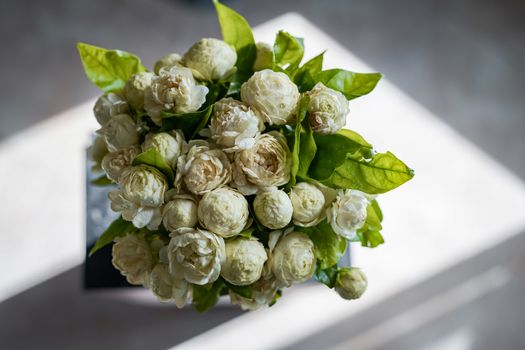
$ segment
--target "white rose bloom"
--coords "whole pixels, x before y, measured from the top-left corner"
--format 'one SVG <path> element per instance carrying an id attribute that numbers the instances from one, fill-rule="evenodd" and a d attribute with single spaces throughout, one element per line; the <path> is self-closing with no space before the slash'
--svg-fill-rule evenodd
<path id="1" fill-rule="evenodd" d="M 164 194 L 168 187 L 168 186 L 165 176 L 156 169 L 145 165 L 139 165 L 141 166 L 132 167 L 128 169 L 122 174 L 120 179 L 121 189 L 124 197 L 135 204 L 140 206 L 151 207 L 160 207 L 164 202 Z"/>
<path id="2" fill-rule="evenodd" d="M 112 117 L 119 114 L 127 113 L 129 110 L 129 106 L 127 102 L 122 98 L 118 95 L 114 93 L 108 93 L 103 95 L 98 98 L 93 109 L 94 114 L 97 121 L 103 127 L 110 119 Z"/>
<path id="3" fill-rule="evenodd" d="M 233 178 L 235 186 L 241 193 L 248 195 L 256 193 L 260 187 L 280 186 L 285 184 L 289 181 L 292 159 L 285 137 L 277 131 L 271 131 L 271 132 L 259 135 L 256 139 L 253 147 L 236 153 L 233 168 Z"/>
<path id="4" fill-rule="evenodd" d="M 267 279 L 261 278 L 251 286 L 252 288 L 252 298 L 247 298 L 243 297 L 230 290 L 230 299 L 232 304 L 240 306 L 242 310 L 247 311 L 253 311 L 258 309 L 264 306 L 268 306 L 274 300 L 276 296 L 277 290 L 276 284 L 274 279 Z"/>
<path id="5" fill-rule="evenodd" d="M 296 226 L 309 227 L 314 226 L 322 220 L 325 216 L 325 198 L 322 191 L 314 185 L 306 182 L 302 182 L 295 185 L 290 192 L 290 197 L 293 208 L 293 221 Z"/>
<path id="6" fill-rule="evenodd" d="M 112 152 L 108 153 L 103 157 L 101 165 L 102 168 L 105 172 L 108 178 L 114 182 L 118 182 L 120 175 L 127 169 L 131 166 L 134 159 L 140 152 L 140 148 L 137 146 L 130 146 L 132 147 L 125 148 Z"/>
<path id="7" fill-rule="evenodd" d="M 146 151 L 150 149 L 155 149 L 162 157 L 172 168 L 176 166 L 177 159 L 185 148 L 186 144 L 183 134 L 179 129 L 170 134 L 166 132 L 154 133 L 150 133 L 146 135 L 145 140 L 142 145 L 142 150 Z"/>
<path id="8" fill-rule="evenodd" d="M 126 83 L 124 88 L 123 93 L 126 99 L 133 109 L 138 110 L 144 110 L 145 92 L 150 86 L 155 75 L 150 72 L 141 72 L 133 75 L 131 77 Z"/>
<path id="9" fill-rule="evenodd" d="M 221 266 L 225 259 L 225 244 L 223 238 L 207 231 L 200 229 L 181 228 L 170 234 L 171 239 L 167 249 L 168 260 L 171 274 L 178 278 L 182 278 L 191 283 L 202 285 L 214 282 L 220 276 Z"/>
<path id="10" fill-rule="evenodd" d="M 166 302 L 174 300 L 177 307 L 180 308 L 184 307 L 190 298 L 191 292 L 191 286 L 188 282 L 181 278 L 175 278 L 170 272 L 168 263 L 162 262 L 157 264 L 147 276 L 146 281 L 146 285 L 161 302 Z"/>
<path id="11" fill-rule="evenodd" d="M 177 165 L 177 170 L 175 184 L 176 188 L 180 190 L 183 182 L 188 191 L 198 195 L 202 195 L 212 190 L 222 186 L 230 182 L 232 174 L 230 161 L 225 153 L 219 149 L 211 149 L 210 144 L 203 140 L 191 140 L 188 145 L 188 150 L 186 154 L 179 157 Z"/>
<path id="12" fill-rule="evenodd" d="M 291 200 L 285 192 L 274 187 L 272 187 L 257 194 L 253 202 L 254 214 L 261 224 L 271 229 L 280 229 L 289 224 L 292 218 L 293 208 Z"/>
<path id="13" fill-rule="evenodd" d="M 182 57 L 179 54 L 175 53 L 171 53 L 166 55 L 154 63 L 154 73 L 158 75 L 160 72 L 161 68 L 168 68 L 172 66 L 181 66 L 181 61 Z"/>
<path id="14" fill-rule="evenodd" d="M 130 284 L 137 285 L 145 284 L 147 274 L 149 273 L 154 266 L 155 260 L 150 245 L 142 235 L 134 235 L 128 234 L 125 236 L 117 237 L 112 248 L 112 263 L 115 268 L 119 270 L 121 274 L 125 276 L 127 280 Z"/>
<path id="15" fill-rule="evenodd" d="M 198 110 L 205 101 L 209 89 L 205 86 L 196 84 L 190 69 L 177 66 L 166 67 L 161 68 L 158 76 L 153 79 L 151 85 L 145 92 L 145 108 L 148 114 L 157 125 L 161 125 L 162 115 L 162 111 L 169 112 L 178 114 L 194 112 Z"/>
<path id="16" fill-rule="evenodd" d="M 309 123 L 313 131 L 322 134 L 333 134 L 340 130 L 346 124 L 346 117 L 349 111 L 348 105 L 348 101 L 342 93 L 327 87 L 321 83 L 317 83 L 314 87 L 308 94 L 310 98 L 308 106 L 308 117 Z"/>
<path id="17" fill-rule="evenodd" d="M 255 142 L 255 137 L 259 135 L 264 129 L 264 124 L 260 118 L 245 104 L 232 98 L 224 98 L 214 104 L 213 113 L 210 124 L 211 137 L 217 144 L 228 148 L 224 151 L 236 151 L 240 149 L 246 149 L 252 147 Z"/>
<path id="18" fill-rule="evenodd" d="M 101 166 L 102 160 L 108 152 L 104 136 L 97 135 L 91 146 L 88 149 L 88 157 L 95 163 L 92 167 L 92 171 L 97 171 L 101 170 Z"/>
<path id="19" fill-rule="evenodd" d="M 348 300 L 357 299 L 365 292 L 368 284 L 366 276 L 361 269 L 357 268 L 341 268 L 338 272 L 336 278 L 335 289 L 338 294 L 344 299 Z"/>
<path id="20" fill-rule="evenodd" d="M 131 221 L 135 227 L 139 228 L 146 227 L 151 230 L 157 230 L 162 220 L 161 207 L 147 207 L 138 205 L 127 199 L 124 195 L 122 190 L 119 189 L 108 192 L 108 196 L 110 200 L 111 210 L 121 213 L 123 219 L 127 221 Z"/>
<path id="21" fill-rule="evenodd" d="M 101 128 L 99 132 L 104 135 L 108 149 L 112 151 L 132 146 L 138 144 L 140 140 L 139 138 L 138 127 L 133 118 L 126 114 L 119 114 L 114 116 L 107 122 L 105 126 Z"/>
<path id="22" fill-rule="evenodd" d="M 166 204 L 163 209 L 163 226 L 169 231 L 174 231 L 182 227 L 191 228 L 196 226 L 198 222 L 197 209 L 198 207 L 197 200 L 194 196 L 186 194 L 180 194 L 172 197 Z"/>
<path id="23" fill-rule="evenodd" d="M 269 69 L 264 69 L 253 74 L 241 87 L 241 97 L 242 101 L 249 105 L 254 111 L 260 115 L 263 120 L 271 125 L 283 125 L 292 122 L 296 115 L 300 96 L 297 86 L 295 85 L 285 73 L 279 72 L 275 72 Z"/>
<path id="24" fill-rule="evenodd" d="M 256 58 L 253 65 L 253 71 L 259 71 L 265 69 L 271 69 L 273 64 L 273 48 L 269 44 L 262 42 L 258 42 L 256 45 Z"/>
<path id="25" fill-rule="evenodd" d="M 219 80 L 225 78 L 232 73 L 237 59 L 236 51 L 229 45 L 225 42 L 221 40 L 210 38 L 204 38 L 193 45 L 183 57 L 182 61 L 185 66 L 192 69 L 195 75 L 198 79 L 210 81 L 213 80 Z"/>
<path id="26" fill-rule="evenodd" d="M 261 276 L 264 264 L 267 259 L 267 255 L 263 244 L 254 239 L 250 239 L 240 237 L 226 242 L 226 259 L 221 268 L 221 275 L 225 280 L 234 285 L 240 286 L 252 284 L 258 280 Z"/>
<path id="27" fill-rule="evenodd" d="M 364 193 L 356 190 L 339 190 L 335 200 L 327 210 L 327 219 L 334 231 L 338 234 L 347 239 L 351 239 L 355 237 L 356 231 L 362 227 L 366 221 L 367 215 L 367 207 L 370 203 L 370 197 Z"/>
<path id="28" fill-rule="evenodd" d="M 247 226 L 249 215 L 248 203 L 243 195 L 232 189 L 227 187 L 221 187 L 205 194 L 200 201 L 198 207 L 198 216 L 200 224 L 205 228 L 225 238 L 234 236 L 238 234 Z"/>
<path id="29" fill-rule="evenodd" d="M 291 232 L 283 236 L 277 243 L 271 254 L 272 271 L 276 279 L 279 286 L 288 287 L 295 283 L 301 283 L 311 278 L 316 268 L 316 259 L 314 249 L 314 244 L 306 234 L 299 232 Z"/>

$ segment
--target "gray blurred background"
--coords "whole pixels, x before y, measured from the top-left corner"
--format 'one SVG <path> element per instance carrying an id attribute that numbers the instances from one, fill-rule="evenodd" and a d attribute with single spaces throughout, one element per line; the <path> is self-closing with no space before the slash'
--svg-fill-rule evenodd
<path id="1" fill-rule="evenodd" d="M 298 12 L 376 69 L 413 98 L 519 176 L 525 180 L 525 100 L 523 90 L 525 78 L 525 2 L 516 0 L 450 0 L 350 1 L 346 0 L 302 1 L 280 0 L 252 1 L 231 0 L 225 3 L 243 14 L 253 26 L 288 11 Z M 138 54 L 149 67 L 157 58 L 169 52 L 182 52 L 201 37 L 220 37 L 215 11 L 210 1 L 153 0 L 83 1 L 59 1 L 3 0 L 0 4 L 0 92 L 0 142 L 34 124 L 98 95 L 98 90 L 86 81 L 74 46 L 78 40 L 109 48 L 118 48 Z M 109 301 L 97 294 L 87 294 L 80 288 L 81 270 L 79 266 L 0 304 L 0 349 L 48 348 L 53 349 L 164 349 L 240 314 L 236 309 L 220 308 L 203 317 L 190 310 L 179 311 L 151 306 Z M 476 332 L 472 349 L 525 349 L 525 335 L 522 331 L 525 320 L 525 235 L 521 235 L 494 248 L 487 256 L 471 258 L 456 268 L 422 284 L 416 293 L 406 293 L 359 316 L 358 326 L 342 329 L 334 328 L 322 338 L 313 335 L 293 347 L 319 349 L 353 335 L 404 306 L 420 302 L 445 285 L 453 284 L 483 264 L 502 264 L 514 272 L 515 279 L 503 290 L 461 308 L 392 342 L 384 349 L 419 349 L 439 340 L 442 335 L 469 323 Z M 454 349 L 445 345 L 439 349 Z"/>

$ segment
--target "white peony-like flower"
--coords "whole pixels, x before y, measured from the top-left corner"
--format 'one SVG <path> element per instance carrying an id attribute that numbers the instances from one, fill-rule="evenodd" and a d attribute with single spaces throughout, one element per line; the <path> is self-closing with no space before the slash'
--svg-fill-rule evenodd
<path id="1" fill-rule="evenodd" d="M 252 297 L 248 298 L 241 296 L 237 294 L 230 289 L 230 299 L 232 304 L 240 306 L 242 310 L 247 311 L 247 310 L 252 311 L 256 310 L 264 306 L 267 306 L 275 300 L 277 291 L 278 290 L 276 286 L 275 279 L 267 279 L 261 278 L 251 286 L 252 292 Z"/>
<path id="2" fill-rule="evenodd" d="M 236 51 L 224 41 L 212 38 L 204 38 L 193 45 L 184 55 L 182 59 L 184 66 L 192 69 L 196 78 L 209 81 L 218 80 L 225 78 L 232 73 L 237 59 Z"/>
<path id="3" fill-rule="evenodd" d="M 299 232 L 290 232 L 281 237 L 277 244 L 271 253 L 271 263 L 272 271 L 276 279 L 278 285 L 284 287 L 288 287 L 295 283 L 301 283 L 311 278 L 316 268 L 316 260 L 314 248 L 314 244 L 306 234 Z"/>
<path id="4" fill-rule="evenodd" d="M 214 282 L 219 277 L 222 265 L 225 259 L 225 244 L 223 238 L 212 233 L 201 229 L 181 228 L 170 234 L 171 239 L 167 249 L 167 254 L 169 263 L 170 273 L 177 278 L 182 278 L 191 283 L 202 285 Z"/>
<path id="5" fill-rule="evenodd" d="M 138 144 L 140 140 L 139 138 L 138 127 L 133 118 L 126 114 L 119 114 L 112 117 L 99 131 L 103 135 L 104 135 L 107 147 L 110 151 L 114 151 L 132 146 Z"/>
<path id="6" fill-rule="evenodd" d="M 163 111 L 177 114 L 195 112 L 201 107 L 205 100 L 208 89 L 206 86 L 196 84 L 190 69 L 177 66 L 166 67 L 161 68 L 158 76 L 153 79 L 151 85 L 145 92 L 145 108 L 148 114 L 157 125 L 161 125 L 162 115 Z"/>
<path id="7" fill-rule="evenodd" d="M 108 93 L 103 95 L 98 98 L 93 109 L 94 114 L 97 121 L 102 127 L 115 115 L 127 113 L 129 110 L 129 105 L 123 98 L 118 95 L 114 93 Z"/>
<path id="8" fill-rule="evenodd" d="M 296 226 L 309 227 L 314 226 L 322 220 L 325 216 L 325 198 L 322 191 L 314 185 L 306 182 L 302 182 L 295 185 L 290 192 L 290 197 L 293 208 L 293 221 Z"/>
<path id="9" fill-rule="evenodd" d="M 271 132 L 259 135 L 256 139 L 253 147 L 236 153 L 233 168 L 233 180 L 236 188 L 242 193 L 246 195 L 255 194 L 261 187 L 280 186 L 285 184 L 289 181 L 292 159 L 285 137 L 277 131 L 271 131 Z"/>
<path id="10" fill-rule="evenodd" d="M 368 284 L 366 275 L 358 268 L 350 268 L 346 267 L 340 269 L 337 274 L 335 285 L 335 289 L 338 294 L 344 299 L 348 300 L 357 299 L 361 297 L 366 290 Z"/>
<path id="11" fill-rule="evenodd" d="M 101 166 L 102 160 L 108 152 L 105 139 L 102 135 L 97 135 L 95 139 L 91 145 L 88 149 L 88 155 L 89 159 L 95 163 L 92 167 L 92 171 L 99 171 L 102 169 Z"/>
<path id="12" fill-rule="evenodd" d="M 346 122 L 346 118 L 349 111 L 348 105 L 348 101 L 342 93 L 327 87 L 321 83 L 317 83 L 312 90 L 308 92 L 310 99 L 308 106 L 308 121 L 313 131 L 322 134 L 333 134 L 343 128 Z"/>
<path id="13" fill-rule="evenodd" d="M 274 187 L 271 187 L 257 194 L 253 202 L 254 214 L 261 224 L 271 229 L 280 229 L 289 224 L 292 218 L 293 208 L 291 200 L 285 192 Z"/>
<path id="14" fill-rule="evenodd" d="M 361 228 L 365 224 L 367 216 L 367 207 L 370 203 L 370 196 L 360 191 L 348 189 L 349 190 L 339 190 L 335 200 L 327 210 L 327 219 L 334 231 L 341 236 L 347 239 L 351 239 L 355 237 L 357 230 Z"/>
<path id="15" fill-rule="evenodd" d="M 228 187 L 221 187 L 205 194 L 200 201 L 198 207 L 198 216 L 200 224 L 205 228 L 225 238 L 234 236 L 238 234 L 247 226 L 249 218 L 249 213 L 248 204 L 244 196 L 238 192 Z"/>
<path id="16" fill-rule="evenodd" d="M 218 144 L 227 148 L 225 151 L 235 151 L 252 147 L 255 142 L 255 137 L 259 135 L 264 129 L 264 124 L 260 118 L 245 104 L 232 98 L 224 98 L 214 104 L 213 113 L 210 124 L 211 138 Z"/>
<path id="17" fill-rule="evenodd" d="M 122 173 L 126 170 L 131 166 L 134 159 L 140 152 L 140 148 L 137 146 L 130 146 L 132 147 L 125 148 L 112 152 L 106 154 L 102 159 L 101 166 L 108 178 L 114 182 L 118 182 L 118 180 Z"/>
<path id="18" fill-rule="evenodd" d="M 253 65 L 253 71 L 259 71 L 265 69 L 271 69 L 273 64 L 273 48 L 269 44 L 262 42 L 258 42 L 256 45 L 256 58 Z"/>
<path id="19" fill-rule="evenodd" d="M 186 143 L 183 135 L 180 130 L 176 130 L 171 133 L 164 132 L 156 133 L 150 133 L 146 135 L 145 140 L 142 145 L 142 150 L 145 151 L 152 149 L 156 150 L 162 157 L 172 168 L 176 166 L 177 160 L 180 155 L 186 147 Z"/>
<path id="20" fill-rule="evenodd" d="M 256 240 L 240 237 L 226 242 L 226 259 L 221 268 L 221 275 L 225 280 L 234 285 L 242 286 L 251 284 L 257 281 L 261 276 L 264 264 L 267 259 L 267 255 L 263 244 Z"/>
<path id="21" fill-rule="evenodd" d="M 189 300 L 191 295 L 191 285 L 182 278 L 175 278 L 170 272 L 168 263 L 164 262 L 158 262 L 150 273 L 146 275 L 146 285 L 158 299 L 160 302 L 167 302 L 174 300 L 177 307 L 180 308 L 184 307 Z"/>
<path id="22" fill-rule="evenodd" d="M 283 125 L 292 122 L 296 115 L 300 96 L 297 86 L 295 85 L 285 73 L 279 72 L 275 72 L 269 69 L 264 69 L 253 74 L 241 87 L 241 97 L 242 101 L 249 105 L 254 111 L 260 115 L 263 120 L 271 125 Z"/>
<path id="23" fill-rule="evenodd" d="M 196 226 L 198 222 L 198 201 L 194 196 L 187 194 L 179 194 L 172 197 L 166 204 L 163 209 L 163 226 L 169 231 L 174 231 L 180 228 L 186 227 L 187 228 L 191 228 Z"/>
<path id="24" fill-rule="evenodd" d="M 188 145 L 188 151 L 178 159 L 175 183 L 176 187 L 180 192 L 183 182 L 188 191 L 194 194 L 202 195 L 212 190 L 225 185 L 230 182 L 232 174 L 230 161 L 225 153 L 219 149 L 212 149 L 209 143 L 203 140 L 191 140 Z"/>
<path id="25" fill-rule="evenodd" d="M 154 267 L 155 259 L 150 245 L 144 237 L 145 236 L 134 234 L 128 234 L 121 237 L 117 237 L 114 242 L 112 249 L 112 265 L 124 276 L 130 284 L 137 285 L 145 284 L 147 275 L 152 269 Z"/>
<path id="26" fill-rule="evenodd" d="M 155 62 L 154 67 L 154 73 L 158 75 L 159 74 L 161 69 L 164 68 L 168 68 L 172 66 L 182 66 L 181 64 L 181 60 L 182 58 L 179 54 L 175 53 L 170 53 Z"/>
<path id="27" fill-rule="evenodd" d="M 129 200 L 123 195 L 123 191 L 119 189 L 108 192 L 108 196 L 110 200 L 111 210 L 121 213 L 123 219 L 132 222 L 134 226 L 138 228 L 147 227 L 151 230 L 157 230 L 162 220 L 162 216 L 161 207 L 147 207 L 138 205 Z"/>
<path id="28" fill-rule="evenodd" d="M 123 93 L 126 99 L 133 109 L 137 110 L 144 110 L 145 96 L 145 92 L 150 86 L 155 76 L 152 72 L 141 72 L 132 75 L 131 77 L 126 83 L 124 87 Z"/>
<path id="29" fill-rule="evenodd" d="M 132 167 L 126 170 L 122 175 L 119 181 L 120 181 L 122 192 L 125 198 L 139 206 L 152 207 L 160 207 L 164 202 L 164 194 L 168 187 L 168 186 L 165 176 L 156 169 L 152 167 L 144 165 L 139 165 L 141 166 Z"/>

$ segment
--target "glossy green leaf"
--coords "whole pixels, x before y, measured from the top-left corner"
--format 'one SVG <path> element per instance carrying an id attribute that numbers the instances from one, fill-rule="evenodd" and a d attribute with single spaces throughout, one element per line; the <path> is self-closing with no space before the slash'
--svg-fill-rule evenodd
<path id="1" fill-rule="evenodd" d="M 213 105 L 211 104 L 203 110 L 191 113 L 181 114 L 165 114 L 162 120 L 162 125 L 159 131 L 170 131 L 176 129 L 178 129 L 182 131 L 186 139 L 187 140 L 191 140 L 197 135 L 199 131 L 206 127 L 212 112 Z"/>
<path id="2" fill-rule="evenodd" d="M 115 185 L 115 183 L 108 178 L 107 177 L 106 175 L 103 175 L 99 177 L 90 181 L 91 184 L 97 186 L 106 186 Z"/>
<path id="3" fill-rule="evenodd" d="M 340 69 L 329 69 L 331 70 L 320 71 L 315 77 L 315 82 L 321 82 L 328 87 L 343 93 L 348 100 L 350 100 L 367 94 L 373 90 L 383 75 L 379 73 L 356 73 Z"/>
<path id="4" fill-rule="evenodd" d="M 299 65 L 304 55 L 304 44 L 302 38 L 297 38 L 288 33 L 283 31 L 278 31 L 273 48 L 274 53 L 275 65 L 283 70 L 293 76 L 293 74 Z"/>
<path id="5" fill-rule="evenodd" d="M 86 74 L 89 80 L 105 92 L 111 92 L 120 91 L 124 86 L 126 82 L 133 74 L 147 71 L 137 56 L 127 52 L 119 50 L 110 50 L 83 43 L 78 43 L 77 47 Z"/>
<path id="6" fill-rule="evenodd" d="M 312 89 L 316 83 L 314 78 L 322 69 L 324 54 L 324 50 L 322 53 L 316 56 L 308 61 L 299 68 L 295 74 L 293 79 L 298 88 L 300 92 L 304 92 L 308 91 Z"/>
<path id="7" fill-rule="evenodd" d="M 93 254 L 99 250 L 112 242 L 115 238 L 123 236 L 129 233 L 135 232 L 137 230 L 130 221 L 125 221 L 122 217 L 120 217 L 112 222 L 105 232 L 100 236 L 95 244 L 89 252 L 89 256 L 93 255 Z"/>
<path id="8" fill-rule="evenodd" d="M 314 279 L 330 288 L 334 288 L 336 280 L 338 269 L 337 265 L 334 265 L 330 267 L 324 269 L 318 264 L 315 272 L 313 276 Z"/>
<path id="9" fill-rule="evenodd" d="M 384 243 L 384 239 L 379 231 L 377 231 L 368 230 L 363 232 L 358 232 L 357 235 L 360 241 L 362 246 L 372 248 L 378 247 L 377 246 Z"/>
<path id="10" fill-rule="evenodd" d="M 192 305 L 198 312 L 202 313 L 208 310 L 214 306 L 218 301 L 222 291 L 225 286 L 223 280 L 219 278 L 211 284 L 200 286 L 202 285 L 193 285 L 193 301 Z"/>
<path id="11" fill-rule="evenodd" d="M 334 265 L 339 261 L 346 251 L 347 244 L 347 240 L 335 233 L 329 223 L 325 219 L 324 221 L 313 227 L 299 229 L 308 234 L 310 238 L 313 242 L 315 247 L 315 252 L 320 268 L 325 269 Z"/>
<path id="12" fill-rule="evenodd" d="M 136 156 L 132 163 L 133 166 L 142 165 L 147 165 L 152 167 L 158 170 L 165 175 L 169 183 L 172 184 L 174 180 L 174 174 L 172 169 L 158 151 L 152 148 L 151 148 Z"/>
<path id="13" fill-rule="evenodd" d="M 225 280 L 224 279 L 224 284 L 231 290 L 240 296 L 248 299 L 252 298 L 252 288 L 250 285 L 244 286 L 237 286 L 230 283 Z"/>
<path id="14" fill-rule="evenodd" d="M 380 232 L 382 228 L 381 224 L 383 217 L 382 212 L 377 201 L 373 200 L 367 208 L 367 216 L 366 221 L 363 227 L 357 231 L 357 237 L 352 241 L 360 241 L 362 246 L 374 248 L 385 242 Z"/>
<path id="15" fill-rule="evenodd" d="M 307 95 L 300 100 L 299 110 L 296 122 L 291 153 L 292 153 L 292 158 L 291 175 L 289 185 L 291 186 L 295 185 L 296 181 L 296 177 L 299 171 L 300 167 L 301 158 L 307 156 L 307 153 L 300 150 L 301 144 L 301 135 L 302 127 L 301 123 L 306 117 L 309 100 Z M 301 157 L 301 153 L 303 154 Z M 315 155 L 315 149 L 314 152 Z"/>

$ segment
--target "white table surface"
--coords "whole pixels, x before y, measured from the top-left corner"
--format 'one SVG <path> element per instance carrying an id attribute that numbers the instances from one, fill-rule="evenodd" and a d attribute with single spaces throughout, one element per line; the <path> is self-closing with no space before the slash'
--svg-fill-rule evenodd
<path id="1" fill-rule="evenodd" d="M 243 349 L 265 349 L 289 344 L 340 319 L 345 318 L 463 260 L 519 233 L 525 228 L 525 187 L 524 183 L 389 82 L 386 76 L 372 94 L 351 102 L 351 112 L 348 127 L 357 130 L 380 151 L 390 150 L 417 171 L 415 178 L 404 186 L 379 198 L 385 214 L 383 235 L 388 243 L 374 250 L 353 246 L 354 264 L 363 268 L 369 277 L 369 289 L 360 301 L 346 302 L 322 285 L 286 290 L 285 295 L 273 308 L 245 314 L 180 345 L 177 349 L 232 348 L 243 342 Z M 81 263 L 84 258 L 84 152 L 97 125 L 90 111 L 94 101 L 87 102 L 0 142 L 0 193 L 2 200 L 0 215 L 2 226 L 0 233 L 0 301 Z M 325 67 L 339 67 L 362 72 L 375 71 L 299 15 L 287 14 L 257 27 L 255 33 L 257 40 L 272 43 L 276 30 L 283 29 L 305 38 L 307 59 L 327 48 Z M 477 297 L 475 293 L 468 294 L 469 286 L 484 283 L 496 288 L 506 282 L 505 271 L 492 270 L 467 282 L 465 288 L 454 291 L 460 300 Z M 353 340 L 353 344 L 368 345 L 375 340 L 373 331 Z"/>

